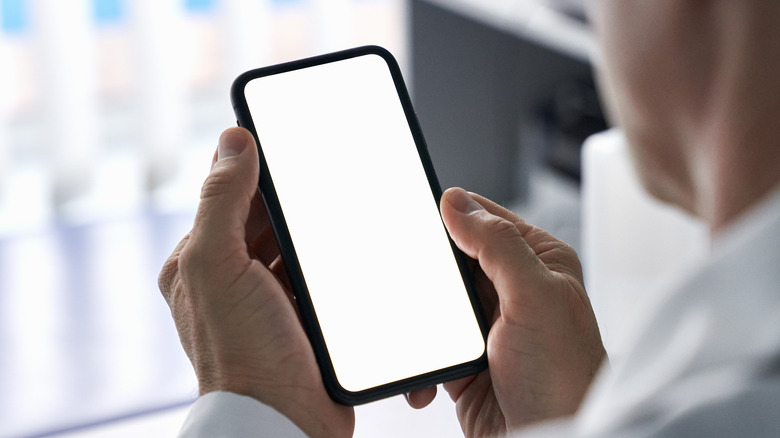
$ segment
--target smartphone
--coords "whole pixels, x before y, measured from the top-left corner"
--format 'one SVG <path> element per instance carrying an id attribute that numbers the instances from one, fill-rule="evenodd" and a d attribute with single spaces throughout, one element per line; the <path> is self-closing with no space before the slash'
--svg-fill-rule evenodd
<path id="1" fill-rule="evenodd" d="M 487 325 L 464 257 L 450 240 L 439 213 L 440 188 L 398 64 L 389 52 L 377 46 L 367 46 L 254 70 L 241 74 L 232 85 L 231 99 L 239 125 L 251 131 L 257 141 L 261 164 L 259 187 L 265 203 L 304 326 L 316 356 L 327 391 L 334 400 L 347 405 L 361 404 L 470 375 L 485 369 Z"/>

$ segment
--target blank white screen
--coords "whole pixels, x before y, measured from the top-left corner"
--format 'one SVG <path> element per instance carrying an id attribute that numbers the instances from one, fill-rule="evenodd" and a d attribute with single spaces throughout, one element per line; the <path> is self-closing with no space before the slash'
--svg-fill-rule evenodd
<path id="1" fill-rule="evenodd" d="M 387 64 L 379 55 L 369 55 L 251 80 L 245 89 L 248 105 L 339 383 L 348 391 L 358 391 L 477 359 L 484 353 L 484 342 L 457 266 Z"/>

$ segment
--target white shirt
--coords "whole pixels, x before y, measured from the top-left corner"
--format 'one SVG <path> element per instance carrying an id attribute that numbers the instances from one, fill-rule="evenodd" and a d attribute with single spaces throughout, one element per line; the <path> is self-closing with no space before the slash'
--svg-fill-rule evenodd
<path id="1" fill-rule="evenodd" d="M 307 437 L 300 429 L 284 416 L 272 408 L 250 397 L 227 392 L 211 392 L 200 397 L 192 406 L 179 435 L 180 438 L 226 438 L 261 437 L 296 438 Z"/>
<path id="2" fill-rule="evenodd" d="M 712 255 L 666 292 L 663 300 L 637 334 L 624 358 L 612 368 L 605 367 L 597 378 L 577 415 L 570 420 L 554 422 L 517 433 L 518 437 L 670 437 L 713 436 L 780 437 L 780 192 L 779 188 L 765 201 L 742 217 L 714 243 Z M 304 435 L 279 413 L 252 399 L 225 393 L 213 393 L 202 397 L 194 405 L 179 437 L 296 437 Z M 270 430 L 271 425 L 280 425 L 283 429 Z"/>
<path id="3" fill-rule="evenodd" d="M 780 437 L 780 290 L 780 188 L 768 199 L 741 218 L 714 242 L 712 255 L 666 292 L 662 302 L 639 330 L 625 356 L 613 369 L 604 369 L 596 380 L 577 415 L 570 421 L 554 424 L 529 432 L 528 436 L 607 437 L 687 437 L 709 436 L 750 437 Z"/>

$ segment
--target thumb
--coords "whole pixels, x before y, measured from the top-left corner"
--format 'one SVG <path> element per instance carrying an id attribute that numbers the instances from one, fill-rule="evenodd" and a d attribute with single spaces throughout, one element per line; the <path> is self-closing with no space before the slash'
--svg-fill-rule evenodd
<path id="1" fill-rule="evenodd" d="M 216 258 L 222 258 L 226 255 L 223 251 L 229 251 L 244 247 L 246 224 L 252 200 L 258 190 L 259 166 L 258 155 L 253 136 L 244 128 L 230 128 L 222 133 L 219 139 L 217 154 L 217 159 L 203 185 L 201 192 L 201 198 L 193 228 L 191 241 L 203 246 L 207 253 Z"/>
<path id="2" fill-rule="evenodd" d="M 461 250 L 470 257 L 477 260 L 484 273 L 493 284 L 503 309 L 505 305 L 528 304 L 527 299 L 532 298 L 521 293 L 530 285 L 538 282 L 545 274 L 546 269 L 524 238 L 523 233 L 527 228 L 527 224 L 512 213 L 491 203 L 487 205 L 490 210 L 478 202 L 465 190 L 458 188 L 451 188 L 443 194 L 441 204 L 442 217 L 452 239 Z"/>

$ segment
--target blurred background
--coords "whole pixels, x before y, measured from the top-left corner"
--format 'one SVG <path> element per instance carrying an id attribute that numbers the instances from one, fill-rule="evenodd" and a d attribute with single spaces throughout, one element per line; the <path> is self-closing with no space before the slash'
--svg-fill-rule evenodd
<path id="1" fill-rule="evenodd" d="M 504 203 L 582 251 L 597 290 L 624 289 L 628 278 L 652 278 L 654 272 L 632 270 L 614 249 L 593 244 L 616 228 L 602 218 L 622 203 L 621 214 L 645 217 L 642 206 L 624 207 L 635 193 L 616 181 L 631 180 L 622 157 L 622 143 L 613 136 L 583 155 L 582 144 L 589 135 L 607 129 L 593 82 L 593 38 L 579 0 L 0 0 L 0 437 L 57 436 L 67 437 L 174 436 L 197 392 L 196 381 L 156 285 L 157 272 L 171 250 L 189 228 L 220 132 L 235 123 L 227 91 L 234 77 L 248 69 L 365 44 L 379 44 L 394 53 L 404 71 L 442 186 L 460 185 Z M 358 408 L 356 436 L 458 436 L 459 430 L 452 405 L 445 393 L 424 411 L 412 411 L 397 397 Z M 627 298 L 612 299 L 605 293 L 593 298 L 604 321 L 621 313 Z M 619 356 L 620 334 L 605 332 L 614 359 Z M 602 274 L 620 259 L 621 284 Z M 603 177 L 589 181 L 582 157 Z M 633 231 L 620 228 L 617 241 L 626 241 Z M 596 192 L 594 208 L 582 207 Z"/>

